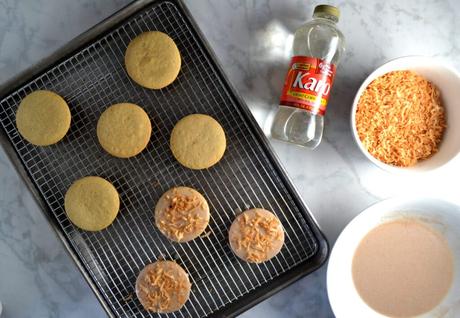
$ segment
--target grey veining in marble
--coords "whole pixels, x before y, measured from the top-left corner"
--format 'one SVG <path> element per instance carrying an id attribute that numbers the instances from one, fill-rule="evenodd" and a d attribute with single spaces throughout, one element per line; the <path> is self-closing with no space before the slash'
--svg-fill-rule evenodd
<path id="1" fill-rule="evenodd" d="M 340 65 L 326 117 L 325 137 L 320 147 L 313 151 L 272 141 L 275 150 L 330 241 L 334 242 L 342 228 L 358 213 L 368 205 L 386 197 L 412 193 L 432 193 L 456 200 L 460 174 L 459 160 L 432 175 L 408 178 L 393 176 L 374 167 L 359 152 L 352 139 L 349 123 L 350 106 L 355 92 L 368 73 L 387 60 L 403 55 L 426 55 L 439 56 L 460 70 L 460 10 L 455 0 L 436 0 L 342 1 L 332 0 L 343 11 L 339 24 L 346 38 L 348 51 Z M 44 218 L 4 152 L 0 148 L 0 300 L 4 305 L 2 317 L 105 317 L 104 312 Z M 248 105 L 261 126 L 266 130 L 275 110 L 289 56 L 289 42 L 293 31 L 309 18 L 318 1 L 292 0 L 233 0 L 229 1 L 187 0 L 186 4 L 210 43 L 228 76 Z M 74 37 L 125 5 L 130 0 L 0 0 L 0 84 L 45 57 Z M 326 267 L 294 284 L 243 314 L 242 317 L 333 317 L 326 295 Z"/>

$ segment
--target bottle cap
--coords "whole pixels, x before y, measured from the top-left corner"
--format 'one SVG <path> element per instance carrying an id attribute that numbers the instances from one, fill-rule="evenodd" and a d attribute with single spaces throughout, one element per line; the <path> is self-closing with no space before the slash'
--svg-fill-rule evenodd
<path id="1" fill-rule="evenodd" d="M 336 17 L 338 20 L 340 15 L 340 11 L 337 7 L 329 5 L 319 5 L 315 7 L 313 15 L 314 14 L 321 13 L 330 15 Z"/>

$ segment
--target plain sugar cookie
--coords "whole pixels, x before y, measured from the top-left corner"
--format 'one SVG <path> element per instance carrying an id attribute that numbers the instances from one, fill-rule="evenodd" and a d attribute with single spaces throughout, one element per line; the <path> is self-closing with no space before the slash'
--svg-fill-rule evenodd
<path id="1" fill-rule="evenodd" d="M 167 34 L 157 31 L 153 31 L 143 33 L 139 35 L 129 43 L 125 55 L 125 64 L 128 75 L 137 83 L 144 87 L 152 89 L 160 89 L 172 83 L 178 75 L 181 65 L 181 60 L 180 53 L 175 43 Z"/>
<path id="2" fill-rule="evenodd" d="M 66 193 L 65 198 L 65 210 L 67 215 L 71 222 L 83 230 L 92 231 L 98 231 L 107 227 L 113 222 L 117 215 L 119 210 L 120 204 L 119 196 L 117 191 L 111 183 L 100 177 L 92 176 L 88 176 L 75 181 L 70 187 Z"/>
<path id="3" fill-rule="evenodd" d="M 155 224 L 162 233 L 172 241 L 181 242 L 186 242 L 194 239 L 203 233 L 209 222 L 210 217 L 209 206 L 205 198 L 197 191 L 188 187 L 175 187 L 164 193 L 160 198 L 155 208 Z"/>
<path id="4" fill-rule="evenodd" d="M 238 257 L 245 261 L 253 263 L 259 263 L 267 261 L 279 253 L 284 243 L 284 231 L 280 220 L 272 212 L 262 209 L 257 208 L 248 210 L 238 215 L 232 224 L 229 231 L 229 240 L 231 248 Z"/>
<path id="5" fill-rule="evenodd" d="M 168 313 L 180 310 L 190 297 L 191 285 L 188 275 L 182 267 L 173 261 L 155 261 L 157 262 L 145 266 L 138 276 L 135 287 L 137 297 L 144 308 L 147 310 L 158 313 Z"/>
<path id="6" fill-rule="evenodd" d="M 150 139 L 152 129 L 150 120 L 146 112 L 140 107 L 134 104 L 128 103 L 122 103 L 113 105 L 103 112 L 98 121 L 97 126 L 97 137 L 102 147 L 109 153 L 114 156 L 121 158 L 128 158 L 136 155 L 142 151 L 147 145 Z"/>
<path id="7" fill-rule="evenodd" d="M 222 157 L 226 148 L 226 139 L 224 131 L 221 125 L 213 118 L 207 115 L 199 114 L 192 114 L 181 119 L 175 126 L 171 134 L 170 143 L 171 149 L 174 156 L 182 165 L 191 169 L 206 169 L 216 164 Z"/>
<path id="8" fill-rule="evenodd" d="M 16 122 L 17 128 L 22 137 L 32 144 L 39 146 L 45 146 L 57 143 L 64 137 L 70 128 L 71 118 L 71 114 L 68 105 L 62 97 L 53 92 L 44 90 L 39 90 L 31 93 L 22 100 L 18 108 L 16 115 Z"/>

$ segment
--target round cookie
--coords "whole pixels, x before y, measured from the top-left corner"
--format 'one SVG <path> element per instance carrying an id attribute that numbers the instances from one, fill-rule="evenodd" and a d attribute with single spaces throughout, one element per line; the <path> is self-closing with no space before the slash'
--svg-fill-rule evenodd
<path id="1" fill-rule="evenodd" d="M 210 167 L 217 163 L 222 157 L 226 148 L 226 139 L 224 131 L 220 124 L 213 118 L 207 115 L 201 114 L 192 114 L 181 119 L 175 126 L 171 134 L 170 145 L 174 157 L 183 165 L 191 169 L 205 169 Z"/>
<path id="2" fill-rule="evenodd" d="M 209 222 L 210 217 L 209 206 L 205 198 L 197 191 L 188 187 L 176 187 L 169 190 L 162 195 L 156 205 L 155 210 L 155 223 L 159 230 L 168 238 L 173 241 L 180 242 L 186 242 L 194 239 L 203 233 Z"/>
<path id="3" fill-rule="evenodd" d="M 142 151 L 147 145 L 150 139 L 152 130 L 150 119 L 145 111 L 140 107 L 134 104 L 128 103 L 119 103 L 111 106 L 103 112 L 98 121 L 97 126 L 97 136 L 101 145 L 107 152 L 116 157 L 123 158 L 128 158 L 136 155 Z"/>
<path id="4" fill-rule="evenodd" d="M 167 34 L 157 31 L 152 31 L 140 34 L 130 42 L 125 53 L 125 64 L 128 74 L 135 82 L 144 87 L 152 89 L 160 89 L 172 83 L 178 75 L 181 65 L 181 59 L 179 50 L 174 42 Z"/>
<path id="5" fill-rule="evenodd" d="M 232 224 L 229 231 L 229 239 L 230 245 L 234 253 L 240 258 L 245 261 L 253 263 L 259 263 L 267 261 L 279 253 L 284 243 L 284 231 L 281 222 L 272 212 L 262 209 L 257 208 L 248 210 L 238 215 Z"/>
<path id="6" fill-rule="evenodd" d="M 89 176 L 80 179 L 74 182 L 67 191 L 65 197 L 65 210 L 67 215 L 71 222 L 83 230 L 92 231 L 99 231 L 109 226 L 114 220 L 118 214 L 120 203 L 118 192 L 111 183 L 100 177 L 93 176 Z"/>
<path id="7" fill-rule="evenodd" d="M 191 284 L 188 275 L 182 267 L 176 263 L 171 261 L 155 261 L 157 262 L 145 266 L 138 276 L 135 288 L 137 297 L 145 309 L 157 313 L 168 313 L 180 310 L 189 298 L 191 288 Z"/>
<path id="8" fill-rule="evenodd" d="M 53 92 L 44 90 L 38 90 L 29 94 L 21 101 L 16 114 L 16 122 L 17 128 L 22 137 L 32 144 L 39 146 L 45 146 L 57 143 L 65 136 L 70 127 L 71 119 L 71 114 L 68 105 L 62 97 Z"/>

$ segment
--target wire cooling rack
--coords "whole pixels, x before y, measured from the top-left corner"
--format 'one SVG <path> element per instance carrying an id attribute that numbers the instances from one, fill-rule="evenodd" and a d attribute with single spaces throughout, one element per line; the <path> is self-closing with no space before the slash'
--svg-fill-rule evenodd
<path id="1" fill-rule="evenodd" d="M 141 8 L 127 8 L 103 23 L 104 30 L 95 30 L 88 41 L 4 97 L 0 102 L 0 120 L 22 169 L 26 171 L 28 180 L 44 203 L 49 217 L 109 314 L 121 317 L 151 317 L 160 316 L 144 311 L 134 293 L 135 278 L 145 265 L 161 258 L 176 260 L 189 274 L 193 286 L 190 299 L 181 310 L 164 316 L 171 317 L 196 317 L 233 315 L 262 299 L 284 285 L 319 266 L 327 253 L 324 239 L 279 166 L 260 131 L 244 106 L 234 94 L 183 5 L 176 1 L 141 1 Z M 182 67 L 177 80 L 163 90 L 147 90 L 135 84 L 126 74 L 123 61 L 126 47 L 135 36 L 147 30 L 157 30 L 167 33 L 177 44 L 182 56 Z M 207 197 L 211 210 L 209 235 L 183 244 L 171 243 L 154 227 L 153 206 L 164 191 L 179 184 L 195 188 Z M 191 113 L 206 113 L 217 119 L 225 130 L 228 146 L 220 163 L 210 169 L 195 171 L 184 168 L 173 159 L 169 146 L 170 131 L 178 120 Z M 15 127 L 15 113 L 22 98 L 36 89 L 53 90 L 65 98 L 71 108 L 72 124 L 64 140 L 50 147 L 35 147 L 21 138 Z M 244 263 L 231 253 L 227 238 L 229 226 L 239 212 L 252 207 L 262 207 L 272 211 L 280 218 L 285 230 L 285 245 L 279 254 L 268 262 L 258 265 Z M 112 182 L 120 194 L 121 210 L 114 223 L 108 229 L 98 232 L 88 232 L 77 229 L 67 218 L 63 206 L 65 192 L 74 181 L 86 175 L 100 176 Z M 109 106 L 120 102 L 132 102 L 144 108 L 152 120 L 153 135 L 146 149 L 134 158 L 120 159 L 108 155 L 99 145 L 96 135 L 96 123 L 101 113 Z"/>

